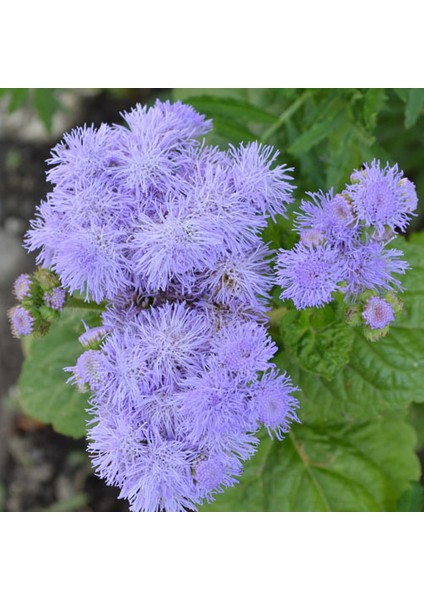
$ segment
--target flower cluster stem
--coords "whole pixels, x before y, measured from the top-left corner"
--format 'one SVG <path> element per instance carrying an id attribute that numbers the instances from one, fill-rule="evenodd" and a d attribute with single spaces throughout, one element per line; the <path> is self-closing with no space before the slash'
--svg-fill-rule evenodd
<path id="1" fill-rule="evenodd" d="M 91 310 L 98 310 L 103 311 L 106 306 L 106 302 L 98 303 L 91 301 L 84 301 L 84 299 L 71 296 L 66 300 L 66 307 L 71 308 L 81 308 Z"/>

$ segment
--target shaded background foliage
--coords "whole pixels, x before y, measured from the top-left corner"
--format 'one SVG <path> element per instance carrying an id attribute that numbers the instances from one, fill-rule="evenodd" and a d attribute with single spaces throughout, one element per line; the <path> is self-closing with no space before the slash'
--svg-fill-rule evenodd
<path id="1" fill-rule="evenodd" d="M 263 438 L 258 454 L 247 465 L 241 483 L 201 510 L 234 511 L 423 510 L 423 497 L 418 456 L 424 446 L 424 329 L 424 258 L 423 215 L 422 202 L 406 237 L 398 242 L 412 268 L 405 277 L 404 310 L 387 337 L 372 345 L 359 331 L 346 326 L 337 304 L 301 312 L 288 311 L 272 323 L 272 333 L 281 348 L 276 360 L 301 389 L 301 425 L 296 425 L 283 443 Z M 419 198 L 424 198 L 424 131 L 423 123 L 424 89 L 214 89 L 120 90 L 93 91 L 103 109 L 82 112 L 75 124 L 117 120 L 119 112 L 139 101 L 152 103 L 157 96 L 185 100 L 214 120 L 214 129 L 206 141 L 223 146 L 257 139 L 280 149 L 279 161 L 294 167 L 297 201 L 308 191 L 335 189 L 341 192 L 352 171 L 376 156 L 383 162 L 398 163 L 409 179 L 415 182 Z M 77 355 L 76 332 L 83 331 L 80 314 L 70 311 L 56 324 L 46 338 L 25 344 L 26 359 L 20 382 L 20 405 L 27 414 L 60 432 L 77 438 L 83 434 L 86 398 L 65 387 L 64 365 L 73 364 Z M 25 108 L 35 114 L 49 132 L 55 132 L 55 118 L 68 112 L 65 90 L 0 90 L 4 108 L 12 112 Z M 278 218 L 276 223 L 270 223 L 265 235 L 272 247 L 291 247 L 296 240 L 289 220 Z M 78 504 L 69 509 L 100 509 L 85 490 Z M 274 309 L 281 309 L 276 289 Z M 112 503 L 106 510 L 118 509 Z"/>

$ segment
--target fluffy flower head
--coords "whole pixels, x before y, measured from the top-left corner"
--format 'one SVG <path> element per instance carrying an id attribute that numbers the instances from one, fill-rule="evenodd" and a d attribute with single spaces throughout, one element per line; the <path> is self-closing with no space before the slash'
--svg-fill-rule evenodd
<path id="1" fill-rule="evenodd" d="M 14 283 L 13 290 L 15 295 L 17 299 L 21 301 L 30 294 L 30 289 L 32 281 L 30 276 L 26 274 L 21 274 Z"/>
<path id="2" fill-rule="evenodd" d="M 17 306 L 10 309 L 8 314 L 12 333 L 15 337 L 19 338 L 31 334 L 33 330 L 34 320 L 33 316 L 24 308 L 21 306 Z"/>
<path id="3" fill-rule="evenodd" d="M 376 297 L 372 297 L 368 299 L 365 309 L 362 314 L 365 321 L 371 329 L 382 329 L 395 319 L 392 305 L 382 298 Z"/>
<path id="4" fill-rule="evenodd" d="M 339 283 L 343 280 L 346 268 L 337 251 L 326 246 L 308 247 L 298 243 L 292 250 L 281 250 L 277 259 L 277 282 L 282 288 L 281 299 L 291 299 L 295 305 L 299 309 L 315 306 L 322 306 L 331 300 L 333 292 L 339 289 Z"/>
<path id="5" fill-rule="evenodd" d="M 365 164 L 363 169 L 352 174 L 352 184 L 347 186 L 347 192 L 352 199 L 354 209 L 358 219 L 363 220 L 367 226 L 374 226 L 379 233 L 383 233 L 385 226 L 390 227 L 393 231 L 397 228 L 404 232 L 408 224 L 417 204 L 417 198 L 414 185 L 408 180 L 403 178 L 403 172 L 399 170 L 397 165 L 390 167 L 388 162 L 385 167 L 380 167 L 380 161 L 373 160 L 371 165 Z"/>

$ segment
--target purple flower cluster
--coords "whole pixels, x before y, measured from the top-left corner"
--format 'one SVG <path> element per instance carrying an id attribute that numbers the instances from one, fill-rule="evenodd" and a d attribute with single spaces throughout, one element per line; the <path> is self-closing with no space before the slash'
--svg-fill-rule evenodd
<path id="1" fill-rule="evenodd" d="M 97 302 L 116 299 L 126 289 L 141 295 L 156 295 L 165 292 L 197 297 L 219 289 L 223 295 L 236 297 L 235 288 L 249 286 L 249 275 L 260 288 L 267 289 L 267 274 L 260 274 L 268 250 L 258 239 L 257 232 L 264 228 L 269 215 L 284 214 L 286 204 L 292 201 L 289 171 L 284 165 L 271 168 L 278 154 L 270 147 L 252 143 L 224 152 L 200 143 L 195 137 L 209 132 L 212 124 L 188 105 L 158 101 L 151 109 L 139 106 L 124 115 L 125 125 L 78 128 L 70 133 L 53 149 L 47 179 L 55 186 L 41 206 L 26 239 L 27 250 L 39 250 L 38 262 L 57 273 L 70 294 L 77 291 Z M 255 297 L 254 303 L 259 310 L 264 302 Z M 240 274 L 239 261 L 244 261 L 243 269 L 249 274 Z"/>
<path id="2" fill-rule="evenodd" d="M 46 333 L 51 324 L 63 308 L 66 300 L 66 290 L 60 286 L 58 279 L 54 274 L 40 268 L 33 275 L 21 274 L 14 283 L 13 292 L 20 304 L 11 308 L 8 313 L 12 333 L 15 337 L 20 338 L 36 333 Z"/>
<path id="3" fill-rule="evenodd" d="M 353 172 L 350 183 L 341 194 L 317 192 L 309 194 L 310 199 L 301 202 L 296 225 L 301 240 L 290 250 L 280 250 L 277 259 L 277 281 L 282 288 L 281 300 L 291 299 L 297 308 L 320 307 L 332 300 L 334 291 L 343 293 L 346 302 L 355 302 L 366 291 L 377 295 L 401 288 L 397 275 L 404 273 L 409 264 L 400 259 L 403 253 L 396 249 L 388 249 L 387 244 L 397 236 L 397 230 L 404 231 L 417 205 L 417 198 L 414 184 L 405 178 L 397 166 L 381 168 L 379 161 L 373 160 L 370 166 L 366 164 L 362 170 Z M 372 328 L 378 327 L 375 320 L 369 320 L 373 311 L 367 309 L 364 314 L 365 322 Z M 393 319 L 382 319 L 386 323 Z"/>
<path id="4" fill-rule="evenodd" d="M 268 218 L 284 214 L 293 197 L 288 168 L 275 164 L 277 153 L 270 147 L 251 143 L 224 151 L 206 145 L 197 139 L 209 131 L 212 124 L 188 105 L 158 101 L 149 109 L 139 106 L 123 115 L 125 125 L 77 128 L 53 149 L 48 177 L 53 187 L 27 234 L 26 248 L 40 251 L 38 261 L 55 272 L 68 292 L 81 292 L 87 300 L 108 302 L 101 327 L 86 331 L 80 338 L 86 350 L 69 370 L 78 389 L 91 391 L 90 453 L 97 473 L 109 484 L 118 486 L 134 511 L 192 510 L 236 482 L 244 461 L 254 453 L 259 442 L 255 434 L 262 425 L 280 440 L 296 418 L 297 401 L 292 395 L 295 389 L 286 374 L 280 374 L 271 361 L 276 349 L 265 328 L 267 303 L 273 281 L 269 265 L 270 250 L 259 236 Z M 48 296 L 51 304 L 59 300 Z"/>

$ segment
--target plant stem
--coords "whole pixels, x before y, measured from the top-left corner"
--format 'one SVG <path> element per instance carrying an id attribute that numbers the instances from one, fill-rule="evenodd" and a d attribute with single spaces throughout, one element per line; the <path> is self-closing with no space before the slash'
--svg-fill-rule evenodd
<path id="1" fill-rule="evenodd" d="M 288 121 L 297 110 L 301 107 L 304 102 L 310 95 L 309 91 L 305 91 L 300 97 L 283 112 L 275 123 L 269 127 L 261 137 L 261 142 L 264 143 L 275 133 L 280 129 L 282 125 Z"/>
<path id="2" fill-rule="evenodd" d="M 67 299 L 65 306 L 69 308 L 80 308 L 92 310 L 103 310 L 106 305 L 105 301 L 99 304 L 91 301 L 87 302 L 81 298 L 77 298 L 70 295 Z"/>

